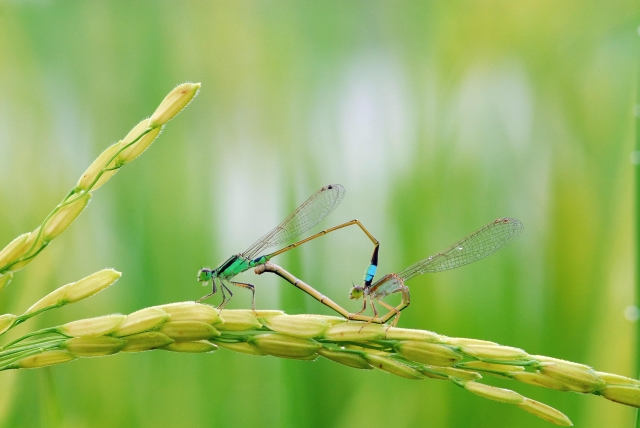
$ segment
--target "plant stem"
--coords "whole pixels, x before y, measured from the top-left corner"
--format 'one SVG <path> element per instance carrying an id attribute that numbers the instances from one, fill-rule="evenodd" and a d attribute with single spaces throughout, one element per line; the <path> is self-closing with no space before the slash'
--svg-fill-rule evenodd
<path id="1" fill-rule="evenodd" d="M 635 142 L 634 153 L 632 153 L 632 158 L 634 167 L 635 181 L 635 187 L 634 191 L 635 197 L 635 244 L 636 248 L 635 271 L 635 285 L 636 283 L 635 304 L 637 309 L 640 305 L 638 302 L 640 295 L 640 280 L 639 276 L 640 268 L 640 162 L 637 160 L 640 153 L 640 111 L 638 111 L 640 104 L 640 94 L 638 90 L 640 87 L 640 66 L 636 63 L 636 71 L 637 75 L 635 104 L 633 108 L 635 123 Z M 640 374 L 640 329 L 638 329 L 636 320 L 636 366 L 637 374 L 636 379 Z M 636 411 L 636 428 L 640 428 L 640 411 Z"/>

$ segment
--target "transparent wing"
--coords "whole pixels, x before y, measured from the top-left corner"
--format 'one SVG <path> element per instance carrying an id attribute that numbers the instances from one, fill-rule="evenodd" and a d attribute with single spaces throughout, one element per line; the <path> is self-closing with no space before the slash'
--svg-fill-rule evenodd
<path id="1" fill-rule="evenodd" d="M 438 272 L 456 268 L 476 261 L 489 255 L 503 247 L 522 232 L 523 226 L 519 220 L 512 218 L 502 218 L 496 220 L 456 243 L 444 251 L 420 261 L 398 273 L 405 281 L 419 274 Z"/>
<path id="2" fill-rule="evenodd" d="M 247 258 L 252 259 L 267 248 L 282 244 L 305 232 L 317 224 L 337 207 L 343 198 L 346 190 L 339 184 L 332 184 L 322 188 L 314 194 L 302 204 L 290 215 L 276 227 L 265 235 L 246 250 L 242 255 Z"/>

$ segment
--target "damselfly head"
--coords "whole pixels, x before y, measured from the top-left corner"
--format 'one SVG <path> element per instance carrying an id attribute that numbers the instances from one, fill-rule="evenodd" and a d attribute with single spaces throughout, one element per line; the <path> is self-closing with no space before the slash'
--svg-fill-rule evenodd
<path id="1" fill-rule="evenodd" d="M 360 286 L 356 286 L 354 285 L 350 293 L 349 298 L 352 299 L 356 299 L 356 300 L 362 297 L 364 293 L 364 287 Z"/>
<path id="2" fill-rule="evenodd" d="M 201 269 L 200 269 L 197 276 L 197 280 L 200 282 L 206 282 L 212 279 L 212 270 L 208 268 L 203 268 Z"/>

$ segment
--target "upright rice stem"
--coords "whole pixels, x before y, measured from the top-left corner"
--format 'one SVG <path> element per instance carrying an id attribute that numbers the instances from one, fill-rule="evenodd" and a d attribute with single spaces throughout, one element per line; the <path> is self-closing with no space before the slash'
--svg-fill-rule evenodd
<path id="1" fill-rule="evenodd" d="M 640 65 L 637 64 L 637 75 L 635 104 L 633 109 L 635 122 L 635 151 L 632 155 L 632 159 L 634 164 L 635 182 L 635 187 L 634 191 L 635 197 L 635 239 L 636 249 L 635 272 L 635 282 L 636 286 L 635 301 L 636 308 L 640 307 L 639 298 L 640 300 L 640 161 L 639 163 L 640 148 Z M 640 329 L 638 329 L 636 321 L 636 363 L 637 377 L 640 377 Z M 640 410 L 636 412 L 636 428 L 640 428 Z"/>

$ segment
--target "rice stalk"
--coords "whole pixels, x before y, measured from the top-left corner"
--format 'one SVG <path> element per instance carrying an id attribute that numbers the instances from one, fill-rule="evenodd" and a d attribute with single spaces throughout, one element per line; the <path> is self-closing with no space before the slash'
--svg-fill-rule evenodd
<path id="1" fill-rule="evenodd" d="M 93 162 L 80 178 L 77 184 L 45 218 L 38 228 L 32 231 L 18 236 L 0 251 L 0 292 L 11 281 L 13 274 L 27 265 L 72 223 L 87 206 L 92 196 L 92 192 L 96 190 L 112 177 L 122 166 L 130 162 L 146 150 L 159 134 L 163 126 L 183 109 L 197 94 L 201 84 L 185 83 L 173 89 L 165 98 L 151 117 L 142 121 L 122 140 L 109 147 Z"/>
<path id="2" fill-rule="evenodd" d="M 71 361 L 75 359 L 154 350 L 196 353 L 210 353 L 221 347 L 245 354 L 311 361 L 322 358 L 353 368 L 368 370 L 377 369 L 412 380 L 435 379 L 448 381 L 480 397 L 515 405 L 532 414 L 560 426 L 571 426 L 571 421 L 559 411 L 508 389 L 496 387 L 479 382 L 487 375 L 557 390 L 593 394 L 615 402 L 640 408 L 640 381 L 622 376 L 596 371 L 585 365 L 543 356 L 531 355 L 520 349 L 474 339 L 448 337 L 424 330 L 406 329 L 346 320 L 338 317 L 315 315 L 287 315 L 280 311 L 224 310 L 219 312 L 211 306 L 193 302 L 181 302 L 145 308 L 128 315 L 114 314 L 71 322 L 67 324 L 30 333 L 0 349 L 0 370 L 35 368 Z"/>
<path id="3" fill-rule="evenodd" d="M 608 400 L 640 408 L 640 381 L 613 374 L 595 371 L 589 366 L 544 356 L 532 355 L 521 349 L 477 339 L 447 337 L 430 331 L 398 328 L 380 324 L 350 321 L 342 317 L 313 315 L 288 315 L 280 311 L 217 310 L 210 306 L 193 302 L 181 302 L 141 309 L 128 315 L 114 314 L 78 320 L 28 333 L 0 347 L 0 370 L 36 368 L 69 362 L 76 359 L 155 350 L 191 353 L 210 353 L 222 348 L 250 355 L 312 361 L 322 358 L 353 368 L 365 370 L 377 369 L 411 380 L 435 379 L 449 381 L 469 392 L 484 398 L 514 405 L 536 416 L 560 426 L 572 425 L 570 420 L 559 411 L 511 390 L 480 383 L 485 375 L 556 390 L 599 395 Z M 184 83 L 170 92 L 150 118 L 140 122 L 120 141 L 106 149 L 81 176 L 76 185 L 34 231 L 18 236 L 0 251 L 0 292 L 11 280 L 14 274 L 31 261 L 72 223 L 88 205 L 94 191 L 103 185 L 123 166 L 142 154 L 160 133 L 163 126 L 189 104 L 200 88 L 200 84 Z M 109 268 L 78 281 L 61 287 L 39 300 L 21 315 L 0 314 L 0 335 L 42 312 L 82 300 L 106 288 L 120 277 L 120 273 Z"/>
<path id="4" fill-rule="evenodd" d="M 78 281 L 61 286 L 38 301 L 29 308 L 20 316 L 9 314 L 0 315 L 0 336 L 12 328 L 35 316 L 46 311 L 57 308 L 83 300 L 98 293 L 111 285 L 120 278 L 121 273 L 111 269 L 105 269 L 94 273 Z"/>

